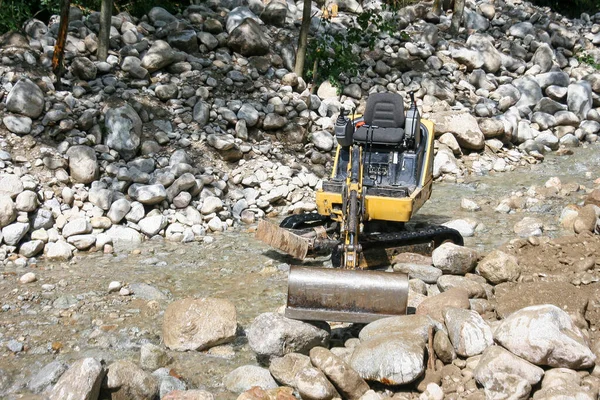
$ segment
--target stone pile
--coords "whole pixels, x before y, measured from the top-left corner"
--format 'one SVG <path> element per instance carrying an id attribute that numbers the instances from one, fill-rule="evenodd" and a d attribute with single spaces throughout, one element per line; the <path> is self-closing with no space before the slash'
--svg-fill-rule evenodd
<path id="1" fill-rule="evenodd" d="M 335 144 L 331 131 L 340 108 L 362 108 L 369 93 L 383 91 L 405 94 L 413 90 L 424 115 L 436 124 L 435 178 L 456 180 L 467 174 L 510 170 L 519 165 L 538 162 L 545 152 L 595 141 L 600 130 L 600 114 L 595 107 L 600 89 L 600 74 L 580 59 L 598 58 L 599 16 L 583 15 L 575 21 L 519 1 L 467 3 L 464 31 L 456 38 L 447 33 L 451 14 L 434 17 L 423 3 L 401 9 L 397 21 L 410 38 L 382 37 L 373 51 L 363 52 L 359 77 L 340 77 L 343 87 L 341 96 L 326 82 L 312 95 L 305 81 L 293 73 L 295 36 L 303 4 L 249 1 L 247 5 L 212 3 L 191 6 L 178 16 L 157 7 L 138 20 L 123 12 L 112 18 L 110 55 L 105 62 L 96 59 L 99 12 L 84 17 L 78 9 L 72 9 L 66 50 L 67 72 L 62 82 L 68 91 L 57 91 L 50 76 L 42 74 L 33 65 L 49 66 L 58 26 L 31 19 L 24 25 L 24 35 L 11 33 L 3 37 L 1 77 L 4 96 L 2 119 L 7 134 L 0 144 L 0 193 L 2 257 L 16 252 L 26 258 L 42 254 L 54 259 L 68 259 L 77 250 L 96 249 L 106 251 L 158 236 L 177 241 L 202 240 L 207 233 L 223 231 L 240 223 L 251 223 L 264 216 L 315 210 L 313 191 L 330 168 Z M 356 4 L 343 3 L 340 10 L 356 10 Z M 342 12 L 338 22 L 344 23 L 350 14 Z"/>

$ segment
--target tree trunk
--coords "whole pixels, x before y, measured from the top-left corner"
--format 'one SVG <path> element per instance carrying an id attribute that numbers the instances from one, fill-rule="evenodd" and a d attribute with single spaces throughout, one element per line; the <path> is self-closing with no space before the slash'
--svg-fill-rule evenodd
<path id="1" fill-rule="evenodd" d="M 296 74 L 301 77 L 304 76 L 304 67 L 306 55 L 307 48 L 308 36 L 311 20 L 311 8 L 312 0 L 304 0 L 302 23 L 299 36 L 297 49 L 296 56 L 295 68 L 294 69 Z"/>
<path id="2" fill-rule="evenodd" d="M 451 24 L 451 34 L 455 36 L 458 35 L 460 27 L 462 23 L 464 11 L 465 4 L 465 0 L 455 0 L 453 14 Z"/>
<path id="3" fill-rule="evenodd" d="M 111 21 L 113 4 L 113 0 L 102 0 L 101 7 L 100 23 L 99 36 L 99 43 L 97 53 L 98 61 L 106 61 L 108 54 L 110 35 Z"/>
<path id="4" fill-rule="evenodd" d="M 442 0 L 434 0 L 433 2 L 432 9 L 432 13 L 435 15 L 440 16 L 442 13 L 442 9 L 443 3 L 442 5 Z"/>
<path id="5" fill-rule="evenodd" d="M 61 80 L 63 69 L 64 48 L 65 46 L 67 35 L 69 20 L 69 16 L 70 0 L 62 0 L 61 3 L 60 25 L 56 44 L 54 50 L 52 64 L 53 71 L 56 77 L 57 89 L 61 89 Z"/>

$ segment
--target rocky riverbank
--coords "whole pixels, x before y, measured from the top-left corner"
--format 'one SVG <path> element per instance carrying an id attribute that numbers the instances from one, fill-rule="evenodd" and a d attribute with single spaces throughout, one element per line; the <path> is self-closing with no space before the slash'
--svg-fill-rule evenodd
<path id="1" fill-rule="evenodd" d="M 251 228 L 258 218 L 315 210 L 313 193 L 331 167 L 334 144 L 332 125 L 341 107 L 362 109 L 370 92 L 414 92 L 425 117 L 435 121 L 437 133 L 434 175 L 440 182 L 469 182 L 477 176 L 526 171 L 552 153 L 568 156 L 598 139 L 600 76 L 592 64 L 600 62 L 600 16 L 583 15 L 574 21 L 519 0 L 467 2 L 465 27 L 457 38 L 448 33 L 451 14 L 432 16 L 426 3 L 401 9 L 397 22 L 407 35 L 381 36 L 373 51 L 363 51 L 359 77 L 342 77 L 341 96 L 327 82 L 312 94 L 303 79 L 291 73 L 302 2 L 204 2 L 174 16 L 157 7 L 139 20 L 123 13 L 112 18 L 111 51 L 106 63 L 96 60 L 99 15 L 71 11 L 62 91 L 48 70 L 59 24 L 30 20 L 21 33 L 1 37 L 0 240 L 2 317 L 0 395 L 12 398 L 212 399 L 233 397 L 331 399 L 551 398 L 563 394 L 596 399 L 599 390 L 597 316 L 598 213 L 597 162 L 591 155 L 581 181 L 567 181 L 561 176 L 516 187 L 482 200 L 465 197 L 456 208 L 473 215 L 458 219 L 451 209 L 434 216 L 470 237 L 495 235 L 519 237 L 496 251 L 479 253 L 470 247 L 441 246 L 431 258 L 405 257 L 391 267 L 411 275 L 410 305 L 417 315 L 379 321 L 365 327 L 306 323 L 288 320 L 275 311 L 284 303 L 286 259 L 227 236 Z M 347 1 L 333 24 L 346 24 L 356 5 Z M 546 236 L 560 231 L 581 235 L 557 240 Z M 320 10 L 315 6 L 315 30 Z"/>

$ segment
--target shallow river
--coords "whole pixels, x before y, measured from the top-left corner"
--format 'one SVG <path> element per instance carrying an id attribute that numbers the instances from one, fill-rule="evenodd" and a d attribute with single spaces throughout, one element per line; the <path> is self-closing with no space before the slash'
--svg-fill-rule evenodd
<path id="1" fill-rule="evenodd" d="M 261 312 L 274 311 L 285 304 L 287 267 L 293 260 L 270 249 L 255 240 L 247 230 L 216 235 L 213 243 L 172 244 L 161 242 L 145 242 L 139 249 L 139 254 L 106 255 L 97 253 L 79 255 L 69 263 L 40 262 L 34 270 L 39 281 L 28 285 L 17 285 L 18 277 L 29 270 L 3 267 L 0 283 L 0 340 L 4 345 L 0 350 L 0 396 L 21 391 L 31 375 L 54 359 L 69 361 L 87 356 L 102 357 L 107 363 L 122 358 L 139 359 L 139 346 L 145 342 L 160 343 L 163 311 L 170 300 L 196 296 L 227 298 L 237 306 L 239 326 L 244 329 Z M 558 216 L 565 204 L 578 201 L 582 193 L 565 198 L 546 199 L 529 211 L 503 215 L 494 211 L 500 200 L 517 191 L 526 192 L 531 185 L 543 186 L 548 178 L 556 176 L 564 183 L 574 182 L 589 188 L 600 174 L 600 157 L 597 146 L 575 150 L 575 155 L 558 157 L 549 155 L 543 163 L 511 172 L 484 176 L 469 176 L 461 184 L 435 183 L 431 200 L 423 207 L 415 221 L 441 223 L 458 218 L 473 218 L 481 224 L 474 237 L 466 238 L 466 245 L 487 251 L 513 238 L 512 227 L 525 216 L 536 216 L 544 221 L 547 235 L 556 236 L 563 233 L 558 225 Z M 222 377 L 238 366 L 256 362 L 243 336 L 239 335 L 235 343 L 203 352 L 169 353 L 174 358 L 171 367 L 193 388 L 205 388 L 223 398 L 236 398 L 225 392 L 221 384 Z M 144 283 L 160 290 L 146 289 L 146 295 L 125 297 L 108 291 L 108 283 L 115 280 L 127 284 Z M 461 198 L 469 198 L 481 205 L 482 211 L 472 212 L 460 209 Z M 24 344 L 25 350 L 15 355 L 5 345 L 13 339 Z M 324 260 L 313 260 L 307 264 L 322 265 Z"/>

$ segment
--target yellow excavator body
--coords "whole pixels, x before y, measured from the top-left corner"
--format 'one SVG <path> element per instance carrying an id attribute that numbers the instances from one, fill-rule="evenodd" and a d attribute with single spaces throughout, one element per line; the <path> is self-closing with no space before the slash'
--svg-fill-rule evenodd
<path id="1" fill-rule="evenodd" d="M 317 212 L 290 216 L 284 219 L 278 227 L 265 220 L 260 221 L 256 234 L 258 239 L 299 259 L 316 254 L 331 253 L 332 268 L 310 268 L 292 265 L 289 272 L 286 317 L 304 320 L 322 320 L 365 323 L 388 316 L 401 315 L 407 312 L 408 290 L 408 276 L 400 273 L 388 272 L 393 256 L 404 251 L 430 252 L 442 242 L 449 241 L 462 245 L 464 240 L 456 230 L 441 226 L 408 230 L 405 226 L 431 196 L 433 177 L 434 139 L 434 124 L 421 118 L 413 98 L 411 108 L 405 113 L 401 95 L 390 93 L 376 93 L 369 96 L 364 116 L 348 118 L 342 112 L 336 121 L 335 133 L 338 144 L 331 176 L 316 193 Z M 385 270 L 372 270 L 382 266 Z"/>

